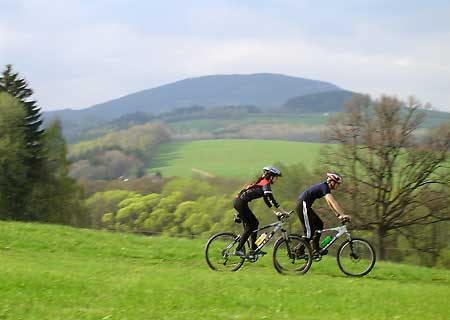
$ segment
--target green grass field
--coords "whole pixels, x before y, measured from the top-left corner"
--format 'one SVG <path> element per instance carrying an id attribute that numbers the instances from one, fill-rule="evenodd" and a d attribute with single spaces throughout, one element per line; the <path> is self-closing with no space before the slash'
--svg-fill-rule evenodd
<path id="1" fill-rule="evenodd" d="M 270 254 L 254 264 L 247 263 L 237 272 L 228 274 L 211 271 L 204 262 L 203 247 L 206 239 L 195 239 L 150 237 L 47 225 L 0 222 L 0 319 L 285 319 L 422 319 L 428 317 L 434 319 L 448 319 L 450 314 L 448 299 L 450 292 L 450 271 L 379 262 L 368 276 L 363 278 L 348 278 L 340 272 L 333 257 L 325 257 L 320 263 L 314 263 L 310 271 L 304 276 L 285 276 L 277 274 L 272 266 Z"/>
<path id="2" fill-rule="evenodd" d="M 191 176 L 199 172 L 203 172 L 216 176 L 223 176 L 247 179 L 253 178 L 260 172 L 262 167 L 280 162 L 287 165 L 302 163 L 307 167 L 315 165 L 319 158 L 319 151 L 323 144 L 269 140 L 200 140 L 188 142 L 173 142 L 161 145 L 150 165 L 150 172 L 160 171 L 164 176 Z"/>

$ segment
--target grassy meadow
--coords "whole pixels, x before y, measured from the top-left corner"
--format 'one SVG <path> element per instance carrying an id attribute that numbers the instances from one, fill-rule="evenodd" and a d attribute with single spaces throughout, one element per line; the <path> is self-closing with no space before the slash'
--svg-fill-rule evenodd
<path id="1" fill-rule="evenodd" d="M 254 264 L 247 263 L 237 272 L 228 274 L 211 271 L 204 262 L 203 249 L 206 239 L 151 237 L 48 225 L 0 222 L 0 319 L 274 319 L 421 319 L 425 317 L 436 319 L 448 319 L 450 312 L 448 301 L 450 293 L 450 271 L 379 262 L 372 272 L 364 278 L 350 278 L 343 275 L 332 257 L 325 257 L 320 263 L 314 263 L 310 271 L 304 276 L 280 276 L 272 266 L 270 254 Z"/>
<path id="2" fill-rule="evenodd" d="M 260 172 L 262 167 L 280 162 L 287 165 L 302 163 L 306 166 L 312 166 L 318 161 L 320 149 L 324 144 L 270 140 L 225 140 L 203 140 L 184 142 L 172 142 L 161 145 L 149 168 L 150 172 L 160 171 L 163 176 L 191 176 L 195 174 L 209 174 L 215 176 L 222 176 L 251 179 Z"/>

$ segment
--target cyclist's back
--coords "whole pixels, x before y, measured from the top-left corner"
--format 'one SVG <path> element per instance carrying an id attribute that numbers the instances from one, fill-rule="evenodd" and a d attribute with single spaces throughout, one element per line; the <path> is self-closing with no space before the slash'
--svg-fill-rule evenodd
<path id="1" fill-rule="evenodd" d="M 329 187 L 326 181 L 315 184 L 307 189 L 299 196 L 298 201 L 302 203 L 304 201 L 307 207 L 311 207 L 315 200 L 322 198 L 322 197 L 331 192 Z"/>

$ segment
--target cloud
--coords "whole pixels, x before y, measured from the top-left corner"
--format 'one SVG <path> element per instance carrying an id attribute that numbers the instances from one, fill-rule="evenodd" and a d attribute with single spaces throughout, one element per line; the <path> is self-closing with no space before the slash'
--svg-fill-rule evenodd
<path id="1" fill-rule="evenodd" d="M 395 94 L 402 98 L 412 94 L 439 107 L 450 109 L 450 12 L 448 4 L 432 1 L 425 6 L 416 1 L 406 3 L 369 1 L 352 1 L 321 6 L 309 1 L 260 1 L 257 6 L 249 2 L 231 1 L 198 1 L 188 2 L 171 0 L 163 3 L 133 1 L 129 2 L 99 0 L 87 2 L 71 1 L 58 2 L 39 0 L 16 1 L 7 1 L 0 14 L 0 64 L 11 63 L 30 83 L 35 90 L 36 98 L 45 109 L 69 107 L 86 107 L 134 92 L 190 77 L 211 74 L 274 72 L 332 82 L 346 89 L 378 95 L 382 93 Z"/>

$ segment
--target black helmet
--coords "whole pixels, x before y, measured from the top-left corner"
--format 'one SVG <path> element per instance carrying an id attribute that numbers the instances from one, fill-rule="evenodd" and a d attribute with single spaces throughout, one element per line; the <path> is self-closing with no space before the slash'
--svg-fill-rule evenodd
<path id="1" fill-rule="evenodd" d="M 282 175 L 281 171 L 277 168 L 272 166 L 267 166 L 263 168 L 264 175 L 262 176 L 269 177 L 267 176 L 281 177 Z"/>

